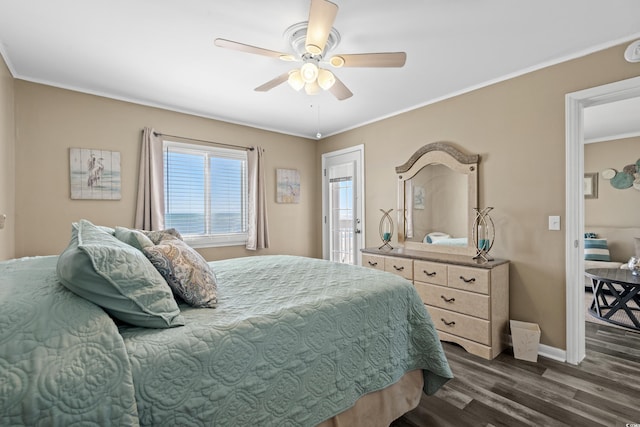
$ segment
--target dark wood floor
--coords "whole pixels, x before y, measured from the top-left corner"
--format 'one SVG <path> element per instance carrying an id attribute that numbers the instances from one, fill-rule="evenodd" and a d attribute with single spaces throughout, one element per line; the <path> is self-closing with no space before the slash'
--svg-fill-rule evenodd
<path id="1" fill-rule="evenodd" d="M 507 351 L 490 361 L 471 355 L 455 345 L 444 343 L 446 353 L 456 379 L 450 381 L 433 396 L 424 396 L 418 407 L 393 423 L 391 427 L 449 426 L 453 427 L 474 426 L 534 426 L 538 427 L 559 426 L 640 426 L 640 333 L 633 332 L 592 323 L 586 323 L 587 357 L 577 366 L 539 357 L 537 363 L 515 360 L 511 352 Z"/>

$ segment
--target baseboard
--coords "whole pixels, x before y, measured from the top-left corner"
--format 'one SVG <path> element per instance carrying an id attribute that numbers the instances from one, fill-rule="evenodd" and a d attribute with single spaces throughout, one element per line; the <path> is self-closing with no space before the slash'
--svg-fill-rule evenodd
<path id="1" fill-rule="evenodd" d="M 540 356 L 555 360 L 561 362 L 566 362 L 566 350 L 564 350 L 546 345 L 542 344 L 538 344 L 538 356 Z M 509 336 L 509 346 L 513 347 L 511 340 L 511 336 Z"/>
<path id="2" fill-rule="evenodd" d="M 566 362 L 566 350 L 564 350 L 542 344 L 539 344 L 538 355 L 561 362 Z"/>

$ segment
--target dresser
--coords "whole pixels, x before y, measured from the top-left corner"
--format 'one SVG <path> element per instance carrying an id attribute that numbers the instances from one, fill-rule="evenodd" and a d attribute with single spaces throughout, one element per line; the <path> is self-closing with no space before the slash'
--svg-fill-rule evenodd
<path id="1" fill-rule="evenodd" d="M 508 346 L 509 292 L 509 261 L 498 259 L 484 263 L 479 263 L 467 256 L 432 253 L 402 248 L 383 250 L 375 248 L 362 249 L 362 265 L 368 267 L 397 274 L 412 282 L 430 314 L 442 341 L 457 343 L 468 352 L 487 359 L 493 359 Z"/>

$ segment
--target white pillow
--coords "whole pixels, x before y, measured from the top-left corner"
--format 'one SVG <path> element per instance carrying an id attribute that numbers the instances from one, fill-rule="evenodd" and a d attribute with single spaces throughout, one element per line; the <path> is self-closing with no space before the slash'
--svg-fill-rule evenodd
<path id="1" fill-rule="evenodd" d="M 447 239 L 451 238 L 451 236 L 445 233 L 441 232 L 431 232 L 433 233 L 428 233 L 425 237 L 423 241 L 425 243 L 433 244 L 439 240 Z"/>

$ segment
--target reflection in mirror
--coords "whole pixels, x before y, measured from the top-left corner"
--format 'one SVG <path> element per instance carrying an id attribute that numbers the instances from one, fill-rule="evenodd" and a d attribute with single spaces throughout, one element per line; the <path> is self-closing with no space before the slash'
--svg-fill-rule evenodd
<path id="1" fill-rule="evenodd" d="M 404 164 L 395 168 L 399 178 L 398 197 L 398 242 L 409 249 L 456 254 L 475 255 L 476 251 L 472 241 L 473 208 L 477 206 L 477 168 L 479 156 L 465 153 L 448 143 L 438 142 L 423 146 Z"/>
<path id="2" fill-rule="evenodd" d="M 432 164 L 424 167 L 411 178 L 405 181 L 405 185 L 406 241 L 434 244 L 467 245 L 468 233 L 468 204 L 467 195 L 468 179 L 466 175 L 455 172 L 451 169 L 441 164 Z"/>

